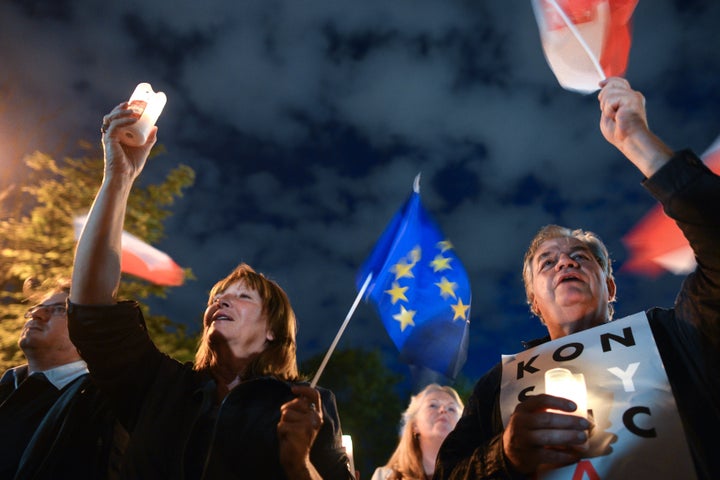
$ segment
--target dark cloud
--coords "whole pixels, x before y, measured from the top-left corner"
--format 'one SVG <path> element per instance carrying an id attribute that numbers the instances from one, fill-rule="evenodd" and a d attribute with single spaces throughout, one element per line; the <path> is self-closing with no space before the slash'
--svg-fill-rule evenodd
<path id="1" fill-rule="evenodd" d="M 519 269 L 526 244 L 540 226 L 556 222 L 600 232 L 620 266 L 627 255 L 620 239 L 655 202 L 638 186 L 642 176 L 599 134 L 597 98 L 561 90 L 544 59 L 530 2 L 334 1 L 195 2 L 190 0 L 141 2 L 41 1 L 0 3 L 0 143 L 3 147 L 1 187 L 9 181 L 23 154 L 39 149 L 64 156 L 78 138 L 96 140 L 101 117 L 144 80 L 168 94 L 169 102 L 158 124 L 167 154 L 151 159 L 144 178 L 157 178 L 179 162 L 193 167 L 198 181 L 177 204 L 161 247 L 198 278 L 151 305 L 153 310 L 196 326 L 211 284 L 244 260 L 285 285 L 300 317 L 300 357 L 325 352 L 355 297 L 354 276 L 384 227 L 411 191 L 413 178 L 421 172 L 423 202 L 452 242 L 471 276 L 473 299 L 470 355 L 464 374 L 475 379 L 502 354 L 517 351 L 520 339 L 543 334 L 543 328 L 527 311 Z M 637 5 L 627 79 L 646 95 L 651 127 L 674 148 L 691 147 L 701 153 L 720 132 L 717 85 L 720 6 L 717 2 L 658 0 Z M 670 305 L 681 278 L 667 275 L 653 281 L 620 272 L 618 314 L 623 316 L 652 305 Z M 340 345 L 380 346 L 394 366 L 394 349 L 372 309 L 362 304 Z"/>

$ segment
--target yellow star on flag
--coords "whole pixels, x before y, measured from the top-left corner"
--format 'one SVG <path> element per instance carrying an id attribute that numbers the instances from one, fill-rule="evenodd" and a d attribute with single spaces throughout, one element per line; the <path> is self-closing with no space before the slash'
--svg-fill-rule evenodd
<path id="1" fill-rule="evenodd" d="M 442 252 L 444 252 L 453 248 L 453 247 L 452 243 L 448 240 L 444 240 L 437 243 L 437 248 Z"/>
<path id="2" fill-rule="evenodd" d="M 459 318 L 465 320 L 467 320 L 466 316 L 467 312 L 471 305 L 464 305 L 462 300 L 460 297 L 457 304 L 451 305 L 454 312 L 453 322 L 454 321 Z"/>
<path id="3" fill-rule="evenodd" d="M 400 313 L 393 315 L 393 318 L 399 322 L 401 330 L 403 332 L 408 325 L 415 326 L 413 319 L 417 311 L 411 310 L 409 311 L 405 309 L 405 307 L 401 305 Z"/>
<path id="4" fill-rule="evenodd" d="M 440 294 L 443 299 L 448 299 L 449 297 L 456 298 L 455 289 L 457 289 L 459 285 L 455 282 L 448 281 L 446 277 L 443 276 L 440 282 L 434 284 L 440 288 Z"/>
<path id="5" fill-rule="evenodd" d="M 395 274 L 395 280 L 398 280 L 402 278 L 414 278 L 414 274 L 412 273 L 412 269 L 415 263 L 407 264 L 403 262 L 399 262 L 392 267 L 392 270 Z"/>
<path id="6" fill-rule="evenodd" d="M 415 247 L 410 251 L 408 256 L 413 264 L 414 264 L 420 261 L 421 257 L 422 250 L 420 246 L 418 245 Z"/>
<path id="7" fill-rule="evenodd" d="M 397 282 L 393 282 L 391 289 L 383 291 L 388 294 L 392 296 L 391 302 L 393 305 L 399 300 L 403 300 L 407 302 L 408 300 L 404 293 L 410 288 L 406 286 L 402 288 Z"/>
<path id="8" fill-rule="evenodd" d="M 437 272 L 448 269 L 451 269 L 450 262 L 453 259 L 449 257 L 444 257 L 441 255 L 437 255 L 431 263 L 434 272 Z"/>

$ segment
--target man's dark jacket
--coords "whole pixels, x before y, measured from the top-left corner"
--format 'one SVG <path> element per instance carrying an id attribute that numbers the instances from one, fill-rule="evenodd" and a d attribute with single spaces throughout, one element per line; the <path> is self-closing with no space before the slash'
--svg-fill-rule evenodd
<path id="1" fill-rule="evenodd" d="M 101 395 L 88 376 L 84 373 L 58 392 L 46 379 L 36 385 L 22 385 L 16 392 L 13 385 L 0 385 L 2 401 L 1 414 L 4 438 L 13 443 L 13 449 L 4 449 L 5 455 L 13 455 L 12 461 L 16 464 L 14 473 L 4 471 L 0 477 L 18 480 L 39 480 L 65 478 L 95 480 L 113 478 L 118 471 L 128 434 L 117 422 L 106 398 Z M 23 396 L 32 388 L 38 391 L 35 398 L 28 399 L 14 398 L 18 395 Z M 29 431 L 15 434 L 12 425 Z M 31 408 L 35 413 L 29 416 L 22 412 Z M 14 406 L 17 401 L 23 402 L 24 406 Z"/>

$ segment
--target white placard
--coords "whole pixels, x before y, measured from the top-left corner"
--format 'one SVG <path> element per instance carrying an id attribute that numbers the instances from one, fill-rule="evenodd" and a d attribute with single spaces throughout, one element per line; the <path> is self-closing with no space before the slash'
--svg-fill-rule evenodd
<path id="1" fill-rule="evenodd" d="M 544 393 L 544 375 L 547 370 L 560 367 L 570 370 L 573 374 L 583 374 L 587 385 L 587 409 L 595 423 L 586 457 L 576 464 L 538 474 L 538 479 L 615 479 L 619 478 L 694 479 L 696 476 L 674 397 L 645 313 L 640 313 L 549 342 L 514 355 L 502 355 L 503 370 L 500 401 L 503 424 L 507 425 L 510 416 L 521 399 L 528 395 Z"/>

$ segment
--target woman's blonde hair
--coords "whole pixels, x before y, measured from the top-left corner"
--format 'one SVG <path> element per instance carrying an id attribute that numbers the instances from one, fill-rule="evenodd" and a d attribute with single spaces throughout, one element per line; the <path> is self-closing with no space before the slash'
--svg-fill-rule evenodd
<path id="1" fill-rule="evenodd" d="M 423 455 L 421 450 L 418 436 L 414 433 L 416 418 L 424 400 L 429 394 L 439 392 L 449 395 L 457 403 L 459 416 L 463 413 L 464 405 L 459 395 L 452 387 L 439 385 L 434 383 L 428 385 L 416 395 L 412 396 L 408 407 L 402 416 L 400 439 L 397 447 L 385 466 L 393 471 L 387 480 L 416 479 L 425 479 L 425 474 L 423 463 Z"/>
<path id="2" fill-rule="evenodd" d="M 235 268 L 229 275 L 215 284 L 209 293 L 209 302 L 235 282 L 243 282 L 246 286 L 259 294 L 262 301 L 263 311 L 274 338 L 267 342 L 266 348 L 252 360 L 244 372 L 240 372 L 243 379 L 261 376 L 273 376 L 282 380 L 293 381 L 298 379 L 298 373 L 296 357 L 296 318 L 287 295 L 277 283 L 269 279 L 243 262 Z M 208 326 L 205 325 L 196 356 L 194 366 L 195 370 L 207 370 L 216 365 L 218 358 L 208 334 Z"/>

